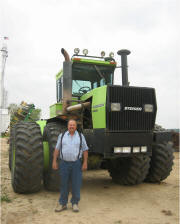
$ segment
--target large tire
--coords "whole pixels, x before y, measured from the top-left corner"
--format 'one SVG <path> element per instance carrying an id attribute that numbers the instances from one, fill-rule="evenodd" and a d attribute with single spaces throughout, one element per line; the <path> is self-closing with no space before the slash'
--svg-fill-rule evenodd
<path id="1" fill-rule="evenodd" d="M 12 154 L 14 141 L 15 137 L 14 138 L 15 131 L 15 127 L 14 126 L 10 128 L 10 132 L 9 147 L 9 168 L 11 171 L 11 164 Z"/>
<path id="2" fill-rule="evenodd" d="M 52 168 L 53 154 L 57 141 L 59 134 L 63 132 L 66 130 L 66 126 L 63 122 L 63 124 L 55 122 L 52 122 L 47 124 L 44 130 L 44 134 L 42 135 L 46 138 L 43 140 L 48 141 L 49 147 L 49 166 L 48 170 L 44 172 L 44 188 L 50 191 L 59 191 L 60 189 L 60 179 L 59 170 L 53 170 Z M 60 161 L 58 159 L 58 166 Z"/>
<path id="3" fill-rule="evenodd" d="M 164 142 L 165 143 L 158 144 L 154 144 L 152 150 L 152 156 L 150 164 L 150 169 L 148 174 L 145 180 L 147 182 L 153 182 L 151 183 L 159 182 L 165 179 L 169 176 L 172 169 L 174 156 L 173 155 L 173 150 L 172 145 Z"/>
<path id="4" fill-rule="evenodd" d="M 13 190 L 17 193 L 31 193 L 39 191 L 41 188 L 42 177 L 43 171 L 43 147 L 42 138 L 39 125 L 34 122 L 20 122 L 15 125 L 13 133 L 12 151 L 11 168 L 11 178 Z"/>
<path id="5" fill-rule="evenodd" d="M 144 155 L 133 155 L 133 157 L 129 158 L 123 158 L 113 159 L 109 162 L 108 166 L 108 170 L 112 178 L 113 182 L 123 185 L 133 185 L 142 183 L 147 175 L 149 169 L 149 165 L 150 159 L 148 156 Z"/>

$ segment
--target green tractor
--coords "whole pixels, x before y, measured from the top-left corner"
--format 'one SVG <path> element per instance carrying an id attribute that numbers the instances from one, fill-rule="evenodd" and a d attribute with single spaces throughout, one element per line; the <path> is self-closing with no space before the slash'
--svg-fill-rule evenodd
<path id="1" fill-rule="evenodd" d="M 173 150 L 170 143 L 171 139 L 171 133 L 164 130 L 156 130 L 155 125 L 155 121 L 157 108 L 155 90 L 154 88 L 128 86 L 127 56 L 131 52 L 127 50 L 120 50 L 116 53 L 121 56 L 121 66 L 117 66 L 112 53 L 107 57 L 105 57 L 105 52 L 101 52 L 101 57 L 93 56 L 88 55 L 87 49 L 83 51 L 83 55 L 78 54 L 80 49 L 76 48 L 71 59 L 65 49 L 60 49 L 64 57 L 63 68 L 56 76 L 56 86 L 57 102 L 50 106 L 50 118 L 46 120 L 42 120 L 35 122 L 19 122 L 14 126 L 14 130 L 11 135 L 11 163 L 12 185 L 15 192 L 20 193 L 29 193 L 39 191 L 42 186 L 42 180 L 46 189 L 52 191 L 58 191 L 60 182 L 58 171 L 52 169 L 52 158 L 58 135 L 66 129 L 67 121 L 71 118 L 77 120 L 79 130 L 83 132 L 89 147 L 89 159 L 94 158 L 97 160 L 96 165 L 108 170 L 113 181 L 119 184 L 126 185 L 132 185 L 139 184 L 144 181 L 151 182 L 159 182 L 167 178 L 170 174 L 173 164 Z M 114 69 L 122 67 L 122 85 L 114 85 Z"/>

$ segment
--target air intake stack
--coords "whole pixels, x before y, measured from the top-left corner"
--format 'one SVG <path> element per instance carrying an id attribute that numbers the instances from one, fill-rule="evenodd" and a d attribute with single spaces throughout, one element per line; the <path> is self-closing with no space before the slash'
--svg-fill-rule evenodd
<path id="1" fill-rule="evenodd" d="M 127 54 L 128 56 L 131 52 L 130 51 L 126 49 L 121 49 L 123 50 L 120 50 L 116 53 L 119 55 L 121 55 L 121 60 L 122 76 L 122 85 L 125 86 L 129 86 L 128 77 L 128 71 L 127 58 Z"/>

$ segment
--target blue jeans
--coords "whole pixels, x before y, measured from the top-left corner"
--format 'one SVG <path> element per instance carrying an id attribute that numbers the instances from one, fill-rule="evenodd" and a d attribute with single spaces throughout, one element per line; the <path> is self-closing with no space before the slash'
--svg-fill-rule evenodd
<path id="1" fill-rule="evenodd" d="M 78 203 L 80 200 L 80 191 L 82 180 L 82 179 L 81 160 L 79 158 L 77 161 L 73 162 L 69 162 L 62 160 L 60 162 L 60 176 L 61 180 L 60 193 L 59 203 L 62 205 L 66 205 L 68 201 L 69 189 L 70 184 L 72 184 L 72 196 L 71 201 L 72 205 L 74 204 L 78 204 Z"/>

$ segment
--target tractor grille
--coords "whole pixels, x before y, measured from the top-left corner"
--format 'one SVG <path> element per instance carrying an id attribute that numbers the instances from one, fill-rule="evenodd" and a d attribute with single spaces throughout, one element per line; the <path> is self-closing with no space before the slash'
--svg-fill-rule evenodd
<path id="1" fill-rule="evenodd" d="M 107 111 L 106 115 L 107 129 L 111 132 L 128 131 L 149 131 L 153 129 L 154 128 L 156 113 L 156 103 L 155 90 L 152 88 L 133 87 L 115 86 L 108 86 L 107 89 Z M 111 103 L 120 103 L 121 105 L 121 110 L 119 111 L 111 111 Z M 152 104 L 154 108 L 152 112 L 145 112 L 144 109 L 144 105 L 147 104 Z M 142 110 L 140 111 L 125 109 L 125 107 L 138 108 L 142 108 Z"/>

